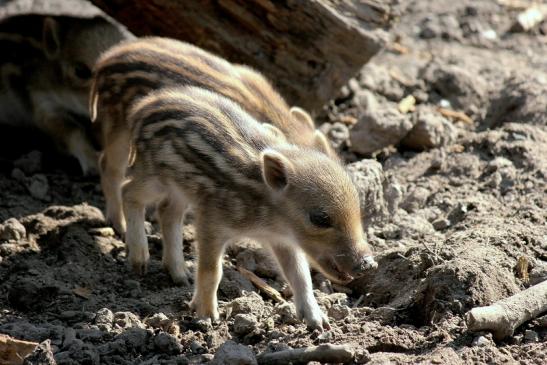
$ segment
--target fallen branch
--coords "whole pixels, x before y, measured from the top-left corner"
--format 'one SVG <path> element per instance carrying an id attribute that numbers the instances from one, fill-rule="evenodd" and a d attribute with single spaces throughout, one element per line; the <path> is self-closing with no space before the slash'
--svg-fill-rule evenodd
<path id="1" fill-rule="evenodd" d="M 320 346 L 285 350 L 277 352 L 262 354 L 257 357 L 258 364 L 263 365 L 303 364 L 314 361 L 322 363 L 347 363 L 353 361 L 354 356 L 354 352 L 348 345 L 341 345 L 325 344 Z"/>
<path id="2" fill-rule="evenodd" d="M 238 271 L 244 276 L 252 282 L 256 287 L 267 295 L 274 300 L 281 303 L 285 303 L 285 300 L 279 292 L 268 284 L 262 279 L 252 272 L 238 265 Z"/>
<path id="3" fill-rule="evenodd" d="M 17 365 L 22 364 L 25 357 L 34 351 L 38 343 L 27 341 L 19 340 L 3 334 L 0 334 L 0 364 L 9 365 Z"/>
<path id="4" fill-rule="evenodd" d="M 518 293 L 508 298 L 499 301 L 489 306 L 474 308 L 466 314 L 466 319 L 468 330 L 475 331 L 488 330 L 492 332 L 495 339 L 502 339 L 513 334 L 515 329 L 525 322 L 535 318 L 542 313 L 547 311 L 547 280 Z"/>

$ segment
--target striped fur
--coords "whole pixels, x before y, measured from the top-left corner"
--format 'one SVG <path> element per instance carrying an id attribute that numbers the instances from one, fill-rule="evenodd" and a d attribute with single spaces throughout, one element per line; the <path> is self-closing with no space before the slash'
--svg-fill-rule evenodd
<path id="1" fill-rule="evenodd" d="M 151 91 L 166 87 L 188 86 L 197 86 L 220 94 L 236 102 L 247 112 L 261 122 L 270 124 L 274 131 L 278 130 L 292 143 L 321 151 L 336 159 L 336 155 L 323 134 L 314 128 L 313 122 L 305 112 L 299 109 L 290 109 L 283 99 L 263 76 L 246 66 L 234 65 L 203 50 L 189 44 L 165 38 L 151 37 L 129 41 L 112 48 L 101 57 L 96 66 L 89 102 L 91 118 L 99 124 L 102 138 L 103 150 L 100 161 L 101 181 L 107 204 L 107 217 L 117 231 L 124 232 L 124 220 L 121 204 L 120 188 L 130 157 L 129 137 L 132 126 L 127 114 L 129 109 L 134 102 Z"/>
<path id="2" fill-rule="evenodd" d="M 91 69 L 101 53 L 122 39 L 124 35 L 115 26 L 100 18 L 88 19 L 79 19 L 67 17 L 48 17 L 37 15 L 27 15 L 9 18 L 0 23 L 0 99 L 0 124 L 7 124 L 19 127 L 33 127 L 39 129 L 52 139 L 61 150 L 70 154 L 77 158 L 84 174 L 92 172 L 97 168 L 97 153 L 93 147 L 94 141 L 92 126 L 89 120 L 88 97 L 91 84 Z"/>
<path id="3" fill-rule="evenodd" d="M 181 224 L 185 209 L 191 205 L 195 213 L 198 260 L 196 275 L 196 287 L 192 304 L 199 316 L 218 318 L 216 292 L 221 275 L 222 253 L 227 242 L 244 237 L 260 241 L 271 248 L 293 290 L 298 311 L 311 328 L 329 327 L 313 296 L 308 264 L 304 254 L 326 275 L 333 280 L 343 282 L 375 265 L 362 231 L 358 194 L 349 176 L 339 162 L 318 151 L 292 144 L 259 122 L 228 98 L 201 88 L 185 87 L 154 90 L 135 103 L 128 114 L 128 121 L 133 127 L 131 140 L 136 152 L 129 180 L 123 187 L 123 201 L 127 224 L 126 242 L 131 266 L 138 272 L 144 272 L 149 258 L 144 226 L 144 211 L 147 205 L 158 204 L 164 247 L 164 265 L 176 282 L 187 283 L 187 271 L 182 254 Z M 319 214 L 328 224 L 314 222 L 312 217 Z"/>

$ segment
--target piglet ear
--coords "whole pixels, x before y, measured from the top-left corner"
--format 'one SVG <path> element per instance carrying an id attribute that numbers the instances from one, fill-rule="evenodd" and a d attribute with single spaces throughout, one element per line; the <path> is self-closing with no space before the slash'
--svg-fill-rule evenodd
<path id="1" fill-rule="evenodd" d="M 275 151 L 268 150 L 262 153 L 262 175 L 265 182 L 272 190 L 281 191 L 289 184 L 289 176 L 293 169 L 292 163 L 283 155 Z"/>
<path id="2" fill-rule="evenodd" d="M 43 26 L 42 42 L 47 57 L 50 59 L 53 59 L 59 56 L 61 46 L 60 45 L 59 26 L 58 22 L 54 19 L 50 17 L 47 17 L 44 19 Z"/>
<path id="3" fill-rule="evenodd" d="M 318 150 L 331 157 L 336 155 L 327 138 L 321 131 L 317 130 L 314 133 L 314 144 Z"/>
<path id="4" fill-rule="evenodd" d="M 295 106 L 294 106 L 290 108 L 290 113 L 293 119 L 298 122 L 305 125 L 312 130 L 316 129 L 315 128 L 315 125 L 313 120 L 309 113 L 308 113 L 303 109 L 299 107 Z"/>

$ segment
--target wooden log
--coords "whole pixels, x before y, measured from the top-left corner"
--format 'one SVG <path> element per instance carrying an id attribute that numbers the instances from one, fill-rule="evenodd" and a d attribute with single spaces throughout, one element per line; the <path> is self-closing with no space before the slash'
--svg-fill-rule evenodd
<path id="1" fill-rule="evenodd" d="M 392 0 L 296 0 L 279 2 L 271 0 L 217 0 L 189 1 L 167 0 L 91 0 L 137 35 L 157 35 L 171 37 L 190 42 L 215 53 L 233 62 L 246 64 L 255 67 L 273 81 L 290 104 L 301 106 L 311 111 L 317 110 L 327 101 L 334 97 L 341 86 L 361 68 L 384 45 L 386 37 L 384 30 L 392 20 Z"/>

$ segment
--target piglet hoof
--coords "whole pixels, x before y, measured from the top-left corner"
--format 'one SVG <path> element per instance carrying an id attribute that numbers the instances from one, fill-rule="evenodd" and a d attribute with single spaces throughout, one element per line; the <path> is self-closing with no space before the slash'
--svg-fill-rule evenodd
<path id="1" fill-rule="evenodd" d="M 374 259 L 372 256 L 365 256 L 363 259 L 362 263 L 361 261 L 361 271 L 365 271 L 377 269 L 378 265 L 378 264 Z"/>
<path id="2" fill-rule="evenodd" d="M 117 215 L 107 213 L 107 218 L 106 220 L 108 224 L 112 226 L 112 227 L 119 236 L 123 239 L 125 239 L 126 229 L 126 225 L 125 220 L 124 218 Z"/>
<path id="3" fill-rule="evenodd" d="M 215 303 L 211 303 L 207 304 L 201 302 L 201 301 L 194 297 L 189 304 L 190 308 L 195 311 L 198 318 L 203 319 L 210 319 L 212 323 L 218 322 L 220 318 L 219 313 L 217 307 Z"/>
<path id="4" fill-rule="evenodd" d="M 323 313 L 319 307 L 311 307 L 298 311 L 298 315 L 299 319 L 303 319 L 307 326 L 308 331 L 313 332 L 314 330 L 318 330 L 321 332 L 324 330 L 330 330 L 331 328 L 330 323 L 329 325 L 328 317 Z"/>
<path id="5" fill-rule="evenodd" d="M 149 258 L 149 254 L 147 250 L 130 249 L 129 252 L 129 258 L 128 258 L 131 269 L 136 275 L 142 276 L 146 274 L 147 270 L 148 262 Z M 143 251 L 141 252 L 133 252 L 135 251 Z"/>
<path id="6" fill-rule="evenodd" d="M 190 274 L 188 270 L 184 268 L 177 267 L 177 268 L 172 270 L 168 269 L 167 269 L 174 283 L 179 286 L 186 286 L 186 287 L 190 286 Z"/>

